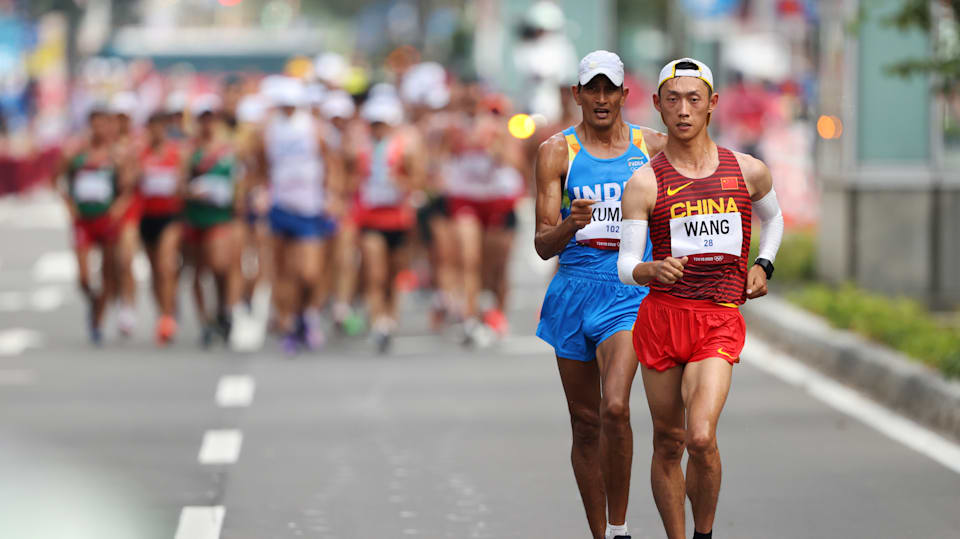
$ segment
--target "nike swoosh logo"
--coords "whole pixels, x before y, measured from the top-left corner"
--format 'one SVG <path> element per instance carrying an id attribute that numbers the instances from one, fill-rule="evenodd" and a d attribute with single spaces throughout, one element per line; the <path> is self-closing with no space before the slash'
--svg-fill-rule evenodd
<path id="1" fill-rule="evenodd" d="M 692 181 L 676 188 L 667 187 L 667 194 L 668 196 L 672 196 L 674 195 L 685 188 L 689 186 L 693 183 Z"/>
<path id="2" fill-rule="evenodd" d="M 724 352 L 722 347 L 717 350 L 718 353 L 727 357 L 731 359 L 736 359 L 736 358 L 725 352 Z"/>

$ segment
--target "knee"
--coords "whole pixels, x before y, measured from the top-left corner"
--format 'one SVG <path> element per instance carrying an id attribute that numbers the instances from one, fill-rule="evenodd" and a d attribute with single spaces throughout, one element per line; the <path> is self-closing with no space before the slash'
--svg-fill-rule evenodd
<path id="1" fill-rule="evenodd" d="M 687 447 L 692 459 L 707 454 L 716 450 L 716 437 L 712 429 L 706 428 L 692 428 L 687 431 L 686 440 Z"/>
<path id="2" fill-rule="evenodd" d="M 571 420 L 574 446 L 584 446 L 595 445 L 599 443 L 600 429 L 600 418 L 598 414 L 583 411 L 571 412 Z"/>
<path id="3" fill-rule="evenodd" d="M 605 398 L 602 403 L 602 411 L 601 413 L 604 424 L 613 425 L 627 425 L 630 421 L 630 415 L 629 404 L 626 399 L 618 398 Z"/>
<path id="4" fill-rule="evenodd" d="M 653 439 L 655 456 L 665 460 L 675 460 L 679 461 L 682 458 L 685 447 L 685 438 L 683 429 L 675 428 L 667 428 L 663 429 L 655 429 Z"/>

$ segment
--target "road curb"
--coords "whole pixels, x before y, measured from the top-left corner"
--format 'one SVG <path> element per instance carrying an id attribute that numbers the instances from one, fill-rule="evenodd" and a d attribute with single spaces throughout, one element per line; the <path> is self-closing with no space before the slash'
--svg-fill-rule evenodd
<path id="1" fill-rule="evenodd" d="M 748 302 L 743 308 L 742 312 L 751 330 L 775 345 L 788 351 L 799 359 L 833 378 L 862 392 L 874 399 L 933 429 L 960 440 L 960 383 L 947 380 L 937 372 L 890 349 L 872 342 L 851 332 L 833 328 L 823 319 L 789 303 L 783 298 L 772 295 L 757 301 Z"/>

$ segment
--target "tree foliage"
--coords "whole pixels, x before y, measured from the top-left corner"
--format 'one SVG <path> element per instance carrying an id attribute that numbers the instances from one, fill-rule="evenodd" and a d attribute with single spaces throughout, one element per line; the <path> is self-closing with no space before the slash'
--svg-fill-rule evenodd
<path id="1" fill-rule="evenodd" d="M 957 39 L 960 35 L 960 0 L 939 0 L 933 4 L 928 0 L 901 0 L 901 5 L 891 14 L 884 18 L 884 23 L 891 25 L 902 31 L 919 30 L 931 35 L 933 39 L 933 54 L 923 58 L 908 58 L 887 66 L 890 73 L 903 77 L 909 77 L 917 75 L 934 75 L 939 91 L 946 94 L 955 94 L 960 88 L 960 44 Z"/>

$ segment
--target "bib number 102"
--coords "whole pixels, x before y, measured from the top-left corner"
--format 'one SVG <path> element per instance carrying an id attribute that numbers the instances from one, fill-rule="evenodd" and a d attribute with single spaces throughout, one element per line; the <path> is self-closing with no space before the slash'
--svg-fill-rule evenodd
<path id="1" fill-rule="evenodd" d="M 618 225 L 605 225 L 606 232 L 611 233 L 619 233 L 620 231 L 620 226 Z"/>

